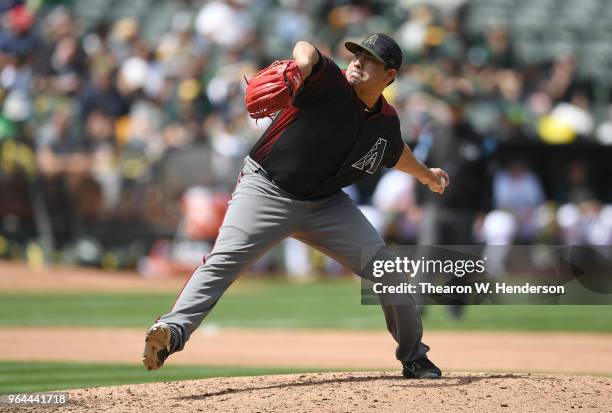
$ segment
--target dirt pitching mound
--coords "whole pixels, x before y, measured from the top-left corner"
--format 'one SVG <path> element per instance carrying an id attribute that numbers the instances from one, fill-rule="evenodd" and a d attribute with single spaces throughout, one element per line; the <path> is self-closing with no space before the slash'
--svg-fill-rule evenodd
<path id="1" fill-rule="evenodd" d="M 284 411 L 317 412 L 402 411 L 419 412 L 444 411 L 462 412 L 529 411 L 537 412 L 586 411 L 609 412 L 612 408 L 612 378 L 586 376 L 470 373 L 451 373 L 439 380 L 406 380 L 391 372 L 350 372 L 207 379 L 194 381 L 171 382 L 83 389 L 69 391 L 70 403 L 56 410 L 70 412 L 111 411 L 152 413 L 157 412 L 273 412 Z"/>

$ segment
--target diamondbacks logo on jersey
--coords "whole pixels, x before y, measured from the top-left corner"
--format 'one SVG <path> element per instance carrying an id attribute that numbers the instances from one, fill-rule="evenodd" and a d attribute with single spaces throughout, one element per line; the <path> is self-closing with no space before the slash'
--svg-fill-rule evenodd
<path id="1" fill-rule="evenodd" d="M 386 146 L 386 139 L 380 138 L 378 140 L 366 155 L 364 156 L 358 161 L 351 166 L 363 171 L 364 169 L 367 173 L 372 174 L 376 171 L 382 160 Z"/>

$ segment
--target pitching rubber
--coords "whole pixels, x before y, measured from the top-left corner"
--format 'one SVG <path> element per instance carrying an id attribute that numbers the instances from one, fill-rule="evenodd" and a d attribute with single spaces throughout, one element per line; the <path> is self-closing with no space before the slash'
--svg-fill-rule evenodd
<path id="1" fill-rule="evenodd" d="M 169 351 L 169 347 L 171 336 L 170 326 L 162 322 L 158 322 L 150 327 L 146 334 L 145 343 L 145 348 L 143 354 L 142 361 L 148 370 L 155 370 L 160 368 L 163 363 L 159 361 L 158 352 L 164 348 Z"/>

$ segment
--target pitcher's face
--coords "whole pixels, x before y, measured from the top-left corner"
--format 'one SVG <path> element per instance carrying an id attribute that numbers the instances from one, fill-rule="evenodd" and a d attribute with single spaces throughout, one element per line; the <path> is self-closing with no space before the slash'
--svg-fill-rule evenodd
<path id="1" fill-rule="evenodd" d="M 393 69 L 385 69 L 385 65 L 371 54 L 364 50 L 358 50 L 354 55 L 350 62 L 345 74 L 348 82 L 356 90 L 382 90 L 394 78 L 396 71 Z"/>

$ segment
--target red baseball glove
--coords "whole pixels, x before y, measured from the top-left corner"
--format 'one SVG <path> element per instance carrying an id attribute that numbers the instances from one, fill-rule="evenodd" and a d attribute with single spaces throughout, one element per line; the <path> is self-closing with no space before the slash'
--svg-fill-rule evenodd
<path id="1" fill-rule="evenodd" d="M 247 110 L 253 119 L 258 119 L 266 117 L 270 117 L 290 104 L 290 100 L 302 83 L 302 75 L 295 60 L 283 60 L 281 61 L 276 61 L 266 68 L 258 72 L 247 84 L 245 100 Z"/>

